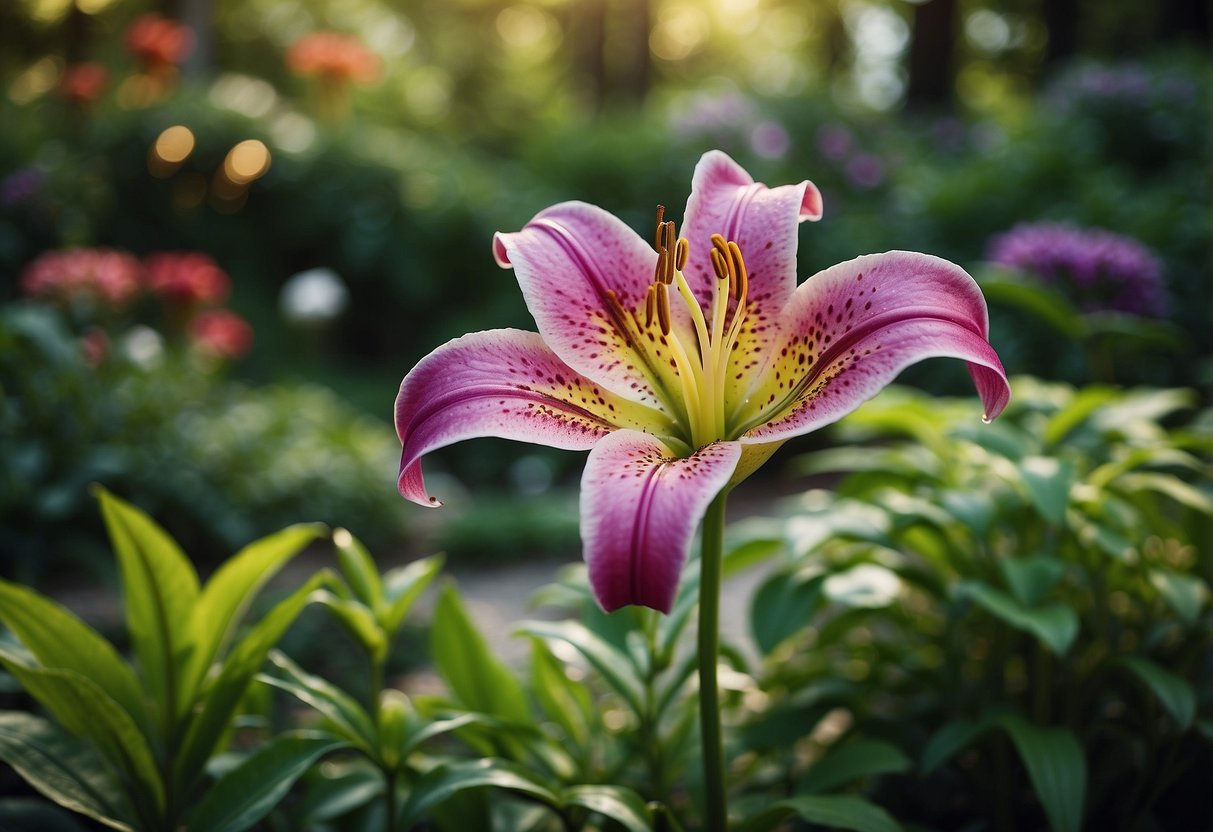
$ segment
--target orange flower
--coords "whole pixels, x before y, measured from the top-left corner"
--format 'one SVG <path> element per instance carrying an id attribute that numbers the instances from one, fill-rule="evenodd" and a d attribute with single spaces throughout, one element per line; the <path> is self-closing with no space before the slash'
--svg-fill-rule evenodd
<path id="1" fill-rule="evenodd" d="M 147 69 L 162 69 L 179 65 L 192 50 L 194 43 L 194 34 L 191 28 L 155 13 L 148 13 L 137 17 L 127 30 L 125 41 L 127 50 L 142 62 Z"/>
<path id="2" fill-rule="evenodd" d="M 191 323 L 190 334 L 194 346 L 202 352 L 212 357 L 222 359 L 235 359 L 246 355 L 253 345 L 254 335 L 251 325 L 241 317 L 226 309 L 219 309 L 201 312 Z"/>
<path id="3" fill-rule="evenodd" d="M 323 31 L 304 35 L 292 45 L 286 54 L 286 62 L 291 71 L 302 77 L 320 77 L 337 81 L 357 83 L 370 83 L 378 78 L 380 67 L 378 58 L 372 53 L 354 36 L 337 32 Z"/>
<path id="4" fill-rule="evenodd" d="M 109 73 L 105 66 L 96 62 L 86 62 L 68 67 L 58 86 L 58 92 L 62 97 L 75 104 L 86 104 L 98 99 L 108 84 Z"/>

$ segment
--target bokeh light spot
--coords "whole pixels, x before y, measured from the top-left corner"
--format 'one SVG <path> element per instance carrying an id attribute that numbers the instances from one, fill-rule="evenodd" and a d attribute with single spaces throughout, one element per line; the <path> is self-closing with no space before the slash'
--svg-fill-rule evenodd
<path id="1" fill-rule="evenodd" d="M 264 175 L 269 168 L 271 160 L 270 152 L 263 142 L 253 139 L 241 141 L 231 149 L 224 160 L 223 171 L 227 179 L 238 185 L 246 184 Z"/>
<path id="2" fill-rule="evenodd" d="M 187 159 L 195 147 L 195 137 L 188 127 L 181 125 L 174 125 L 164 130 L 157 139 L 154 148 L 155 154 L 162 160 L 170 164 L 179 164 Z"/>

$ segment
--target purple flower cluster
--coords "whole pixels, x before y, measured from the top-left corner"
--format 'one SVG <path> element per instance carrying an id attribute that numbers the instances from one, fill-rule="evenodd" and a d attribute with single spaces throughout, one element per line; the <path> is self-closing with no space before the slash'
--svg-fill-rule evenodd
<path id="1" fill-rule="evenodd" d="M 730 90 L 722 92 L 701 93 L 689 97 L 672 111 L 669 123 L 672 131 L 683 142 L 699 139 L 708 139 L 718 144 L 733 144 L 744 142 L 753 153 L 762 158 L 779 159 L 785 157 L 792 145 L 792 139 L 785 126 L 773 118 L 763 118 L 753 102 L 738 91 Z"/>
<path id="2" fill-rule="evenodd" d="M 1193 106 L 1197 103 L 1198 91 L 1192 80 L 1172 71 L 1164 72 L 1153 71 L 1135 64 L 1116 65 L 1096 64 L 1083 64 L 1061 76 L 1051 87 L 1047 97 L 1062 113 L 1089 108 L 1114 108 L 1135 111 Z"/>
<path id="3" fill-rule="evenodd" d="M 1075 301 L 1083 311 L 1111 310 L 1161 318 L 1168 310 L 1160 260 L 1147 248 L 1135 240 L 1101 229 L 1082 229 L 1066 223 L 1035 223 L 1018 225 L 993 239 L 986 255 L 991 262 L 1029 272 L 1043 282 L 1053 286 Z"/>

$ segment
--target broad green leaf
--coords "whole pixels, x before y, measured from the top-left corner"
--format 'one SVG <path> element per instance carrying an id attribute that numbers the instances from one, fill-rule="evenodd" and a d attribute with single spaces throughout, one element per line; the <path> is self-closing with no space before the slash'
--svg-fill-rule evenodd
<path id="1" fill-rule="evenodd" d="M 1065 513 L 1075 476 L 1074 466 L 1071 462 L 1052 457 L 1030 456 L 1021 460 L 1019 464 L 1020 474 L 1032 503 L 1045 520 L 1055 525 L 1059 525 L 1065 520 Z"/>
<path id="2" fill-rule="evenodd" d="M 344 742 L 324 733 L 297 731 L 276 737 L 228 772 L 211 787 L 192 813 L 188 828 L 216 832 L 243 832 L 265 816 L 289 791 L 295 782 L 323 755 L 345 746 Z"/>
<path id="3" fill-rule="evenodd" d="M 1050 448 L 1061 442 L 1075 428 L 1085 421 L 1102 406 L 1116 398 L 1118 394 L 1114 388 L 1091 386 L 1078 391 L 1071 401 L 1051 417 L 1044 431 L 1043 438 L 1046 448 Z"/>
<path id="4" fill-rule="evenodd" d="M 741 832 L 765 832 L 775 828 L 790 817 L 799 817 L 814 824 L 834 829 L 854 830 L 854 832 L 901 832 L 901 826 L 883 809 L 860 797 L 848 795 L 815 795 L 795 797 L 779 801 L 756 817 L 741 826 Z"/>
<path id="5" fill-rule="evenodd" d="M 312 829 L 321 823 L 344 815 L 382 797 L 385 783 L 382 773 L 364 758 L 356 757 L 349 760 L 332 760 L 320 767 L 313 769 L 303 784 L 301 798 L 296 808 L 300 829 Z"/>
<path id="6" fill-rule="evenodd" d="M 1122 475 L 1114 483 L 1115 488 L 1122 492 L 1134 493 L 1141 491 L 1152 491 L 1165 496 L 1187 507 L 1205 514 L 1213 514 L 1213 497 L 1174 475 L 1154 472 L 1139 472 Z"/>
<path id="7" fill-rule="evenodd" d="M 146 730 L 148 702 L 135 675 L 109 642 L 65 608 L 31 590 L 17 584 L 0 581 L 0 619 L 32 654 L 43 667 L 70 670 L 92 680 Z"/>
<path id="8" fill-rule="evenodd" d="M 163 783 L 147 739 L 129 714 L 91 680 L 73 671 L 30 667 L 14 660 L 11 654 L 0 653 L 0 662 L 18 681 L 30 696 L 43 705 L 66 730 L 88 743 L 118 771 L 138 791 L 130 795 L 140 806 L 157 814 L 163 810 L 165 795 Z"/>
<path id="9" fill-rule="evenodd" d="M 124 798 L 120 782 L 112 776 L 112 771 L 90 746 L 46 720 L 22 712 L 0 712 L 0 759 L 11 766 L 39 792 L 61 806 L 89 817 L 115 829 L 133 831 L 132 811 Z"/>
<path id="10" fill-rule="evenodd" d="M 908 771 L 912 766 L 911 760 L 897 747 L 889 743 L 877 740 L 859 740 L 830 751 L 810 769 L 799 785 L 797 791 L 806 794 L 825 792 L 860 778 L 882 774 Z"/>
<path id="11" fill-rule="evenodd" d="M 1004 304 L 1028 312 L 1063 336 L 1077 341 L 1084 337 L 1087 328 L 1085 320 L 1065 297 L 1055 290 L 1037 281 L 1026 280 L 1010 272 L 990 270 L 989 275 L 983 277 L 980 283 L 987 302 L 994 305 Z"/>
<path id="12" fill-rule="evenodd" d="M 314 600 L 325 607 L 337 620 L 359 643 L 374 662 L 381 662 L 386 659 L 389 647 L 387 638 L 370 609 L 361 602 L 353 599 L 341 598 L 329 592 L 319 592 Z"/>
<path id="13" fill-rule="evenodd" d="M 1065 573 L 1065 564 L 1059 559 L 1045 555 L 1036 555 L 1022 558 L 1004 557 L 998 563 L 1001 572 L 1016 599 L 1026 607 L 1034 607 L 1042 601 Z"/>
<path id="14" fill-rule="evenodd" d="M 1176 722 L 1181 731 L 1186 731 L 1194 722 L 1196 711 L 1196 691 L 1189 682 L 1152 662 L 1142 657 L 1131 656 L 1120 659 L 1120 663 L 1126 667 L 1149 688 Z"/>
<path id="15" fill-rule="evenodd" d="M 383 600 L 383 589 L 376 564 L 365 546 L 346 529 L 338 528 L 332 533 L 332 539 L 337 551 L 340 569 L 356 598 L 364 605 L 378 614 Z"/>
<path id="16" fill-rule="evenodd" d="M 581 785 L 566 789 L 560 794 L 561 803 L 565 806 L 577 806 L 602 815 L 616 822 L 629 832 L 651 832 L 653 826 L 651 814 L 642 798 L 634 791 L 623 786 L 601 785 Z"/>
<path id="17" fill-rule="evenodd" d="M 421 820 L 425 813 L 463 790 L 490 787 L 516 792 L 554 807 L 560 805 L 558 796 L 539 782 L 524 768 L 497 759 L 484 759 L 443 764 L 428 772 L 415 782 L 408 799 L 401 811 L 399 828 L 408 829 Z"/>
<path id="18" fill-rule="evenodd" d="M 751 632 L 756 644 L 764 655 L 769 655 L 781 644 L 796 633 L 804 632 L 821 603 L 823 578 L 819 576 L 808 577 L 799 572 L 782 572 L 774 575 L 762 584 L 753 596 L 750 608 L 750 622 Z"/>
<path id="19" fill-rule="evenodd" d="M 454 732 L 470 726 L 483 726 L 497 733 L 519 730 L 519 726 L 506 723 L 496 718 L 481 713 L 465 712 L 447 719 L 434 719 L 414 727 L 405 739 L 400 752 L 403 757 L 407 757 L 432 738 Z M 523 726 L 523 730 L 534 730 L 529 726 Z"/>
<path id="20" fill-rule="evenodd" d="M 1081 745 L 1070 730 L 1055 728 L 1041 728 L 1030 724 L 1017 715 L 1004 715 L 998 722 L 1009 734 L 1027 770 L 1035 792 L 1045 812 L 1053 832 L 1077 832 L 1081 829 L 1087 779 L 1087 766 Z"/>
<path id="21" fill-rule="evenodd" d="M 179 673 L 194 647 L 191 618 L 199 592 L 198 580 L 192 564 L 168 534 L 140 510 L 100 488 L 96 491 L 121 571 L 128 629 L 148 690 L 158 707 L 166 736 L 173 731 L 179 694 L 178 687 L 183 681 Z"/>
<path id="22" fill-rule="evenodd" d="M 240 622 L 252 601 L 266 583 L 283 565 L 324 532 L 325 526 L 318 524 L 301 524 L 290 527 L 251 543 L 224 563 L 211 577 L 201 591 L 191 617 L 191 631 L 195 648 L 187 660 L 178 705 L 180 714 L 192 706 L 193 697 L 211 665 L 230 643 Z"/>
<path id="23" fill-rule="evenodd" d="M 992 722 L 989 718 L 976 721 L 959 719 L 948 722 L 931 737 L 923 751 L 920 767 L 923 773 L 929 775 L 941 764 L 966 747 L 991 728 Z"/>
<path id="24" fill-rule="evenodd" d="M 1149 571 L 1149 581 L 1185 624 L 1190 625 L 1194 624 L 1199 616 L 1201 608 L 1208 593 L 1207 586 L 1199 577 L 1167 569 L 1157 568 Z"/>
<path id="25" fill-rule="evenodd" d="M 967 581 L 957 587 L 958 594 L 971 598 L 987 611 L 1011 626 L 1035 636 L 1055 654 L 1062 655 L 1068 650 L 1078 633 L 1079 623 L 1078 616 L 1072 608 L 1059 604 L 1031 607 L 1025 607 L 1005 593 L 979 581 Z"/>
<path id="26" fill-rule="evenodd" d="M 581 623 L 573 621 L 524 621 L 517 625 L 516 632 L 544 639 L 562 641 L 572 645 L 637 714 L 642 713 L 641 696 L 642 684 L 631 661 L 626 654 L 614 647 Z"/>
<path id="27" fill-rule="evenodd" d="M 332 723 L 334 729 L 370 757 L 375 757 L 378 744 L 374 722 L 364 708 L 351 696 L 321 677 L 307 673 L 282 653 L 274 649 L 269 655 L 269 660 L 284 673 L 285 679 L 263 674 L 257 677 L 262 681 L 287 692 L 314 709 Z"/>
<path id="28" fill-rule="evenodd" d="M 431 654 L 439 672 L 461 704 L 468 708 L 520 723 L 529 723 L 530 715 L 523 688 L 506 667 L 495 657 L 469 615 L 453 586 L 447 585 L 440 594 L 433 617 L 431 636 Z"/>
<path id="29" fill-rule="evenodd" d="M 194 784 L 225 733 L 229 722 L 252 680 L 265 662 L 268 652 L 282 637 L 319 588 L 332 580 L 331 572 L 321 571 L 270 610 L 249 632 L 239 639 L 228 653 L 216 678 L 205 688 L 201 710 L 193 716 L 175 761 L 174 774 L 178 793 L 187 792 Z"/>
<path id="30" fill-rule="evenodd" d="M 992 498 L 987 492 L 948 490 L 941 493 L 941 503 L 944 509 L 966 526 L 979 538 L 984 538 L 988 532 L 993 521 L 996 509 Z"/>
<path id="31" fill-rule="evenodd" d="M 570 742 L 579 747 L 584 747 L 590 735 L 589 717 L 593 712 L 593 704 L 585 686 L 571 680 L 565 672 L 563 663 L 557 659 L 543 640 L 536 638 L 532 640 L 531 685 L 532 693 L 547 717 L 562 729 Z"/>
<path id="32" fill-rule="evenodd" d="M 386 609 L 382 616 L 380 623 L 390 640 L 400 628 L 407 614 L 417 599 L 438 573 L 443 565 L 444 559 L 443 555 L 434 555 L 400 567 L 392 568 L 384 577 L 384 594 Z"/>
<path id="33" fill-rule="evenodd" d="M 845 571 L 829 575 L 822 583 L 823 594 L 831 601 L 853 608 L 878 608 L 887 606 L 896 600 L 901 590 L 902 584 L 900 577 L 890 569 L 871 563 L 861 563 Z"/>

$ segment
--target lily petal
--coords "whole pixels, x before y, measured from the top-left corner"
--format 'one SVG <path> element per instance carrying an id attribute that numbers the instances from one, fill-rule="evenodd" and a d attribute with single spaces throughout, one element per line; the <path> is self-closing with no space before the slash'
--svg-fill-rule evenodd
<path id="1" fill-rule="evenodd" d="M 395 405 L 395 422 L 402 449 L 398 488 L 403 497 L 425 506 L 441 504 L 425 490 L 420 460 L 425 453 L 467 438 L 493 436 L 573 450 L 586 450 L 619 426 L 667 432 L 670 422 L 663 414 L 619 397 L 570 369 L 544 344 L 539 334 L 517 330 L 502 329 L 470 334 L 446 343 L 427 356 L 403 379 Z"/>
<path id="2" fill-rule="evenodd" d="M 964 270 L 946 260 L 918 253 L 898 251 L 861 257 L 829 268 L 800 285 L 780 318 L 780 337 L 750 393 L 747 408 L 735 417 L 735 425 L 752 425 L 742 441 L 767 442 L 806 433 L 841 418 L 877 392 L 907 366 L 929 357 L 954 357 L 966 360 L 989 419 L 995 418 L 1010 400 L 1010 387 L 1000 361 L 988 342 L 987 307 L 976 283 Z"/>
<path id="3" fill-rule="evenodd" d="M 565 202 L 539 213 L 520 232 L 496 234 L 493 249 L 499 266 L 513 267 L 528 307 L 546 343 L 569 366 L 617 394 L 654 407 L 661 406 L 657 386 L 677 387 L 669 378 L 668 355 L 659 355 L 660 345 L 648 344 L 652 354 L 636 350 L 636 322 L 643 322 L 647 289 L 653 281 L 657 252 L 622 221 L 598 207 L 580 202 Z M 675 325 L 687 328 L 689 318 L 674 305 Z M 607 293 L 613 293 L 623 314 L 618 316 Z"/>
<path id="4" fill-rule="evenodd" d="M 674 600 L 681 571 L 694 533 L 710 502 L 728 483 L 743 452 L 738 442 L 716 442 L 685 458 L 676 458 L 659 440 L 639 432 L 623 430 L 602 438 L 590 452 L 581 487 L 581 532 L 591 585 L 601 606 L 608 612 L 632 603 L 668 612 Z"/>
<path id="5" fill-rule="evenodd" d="M 822 199 L 817 187 L 808 181 L 771 188 L 755 181 L 741 166 L 721 151 L 704 153 L 696 167 L 681 234 L 689 240 L 690 254 L 684 275 L 703 308 L 708 309 L 716 276 L 710 260 L 711 235 L 717 233 L 737 243 L 744 258 L 749 285 L 746 315 L 727 379 L 726 401 L 737 401 L 744 386 L 736 375 L 746 378 L 758 366 L 777 333 L 774 323 L 797 286 L 796 263 L 799 224 L 806 220 L 819 220 L 822 215 Z"/>

